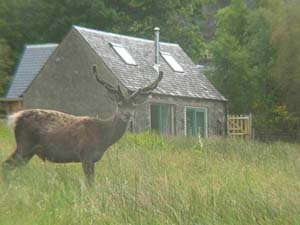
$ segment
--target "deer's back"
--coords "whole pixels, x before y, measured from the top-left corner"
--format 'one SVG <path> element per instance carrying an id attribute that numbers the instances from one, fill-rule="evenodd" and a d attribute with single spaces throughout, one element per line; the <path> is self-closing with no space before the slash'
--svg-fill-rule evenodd
<path id="1" fill-rule="evenodd" d="M 21 143 L 28 142 L 34 143 L 42 151 L 38 154 L 43 158 L 48 159 L 52 159 L 55 161 L 78 161 L 80 152 L 79 146 L 83 141 L 88 142 L 85 137 L 86 133 L 86 129 L 84 121 L 88 119 L 88 117 L 78 117 L 60 112 L 51 110 L 46 110 L 35 109 L 31 110 L 26 110 L 18 113 L 15 117 L 15 133 L 17 142 Z M 59 160 L 55 160 L 56 157 Z"/>

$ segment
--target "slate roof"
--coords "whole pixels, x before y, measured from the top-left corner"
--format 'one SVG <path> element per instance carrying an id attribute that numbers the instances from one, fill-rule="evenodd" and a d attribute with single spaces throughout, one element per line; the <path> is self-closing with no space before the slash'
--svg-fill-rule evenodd
<path id="1" fill-rule="evenodd" d="M 41 44 L 37 45 L 26 45 L 22 56 L 19 61 L 19 63 L 15 71 L 13 79 L 6 95 L 6 99 L 12 99 L 22 97 L 23 94 L 37 75 L 55 49 L 59 45 L 55 44 Z"/>
<path id="2" fill-rule="evenodd" d="M 96 54 L 100 56 L 111 71 L 115 74 L 122 84 L 123 84 L 131 90 L 136 90 L 153 81 L 157 76 L 157 72 L 153 69 L 154 61 L 154 41 L 145 39 L 132 37 L 110 33 L 100 31 L 77 26 L 73 26 L 74 29 L 78 31 L 96 53 Z M 160 54 L 160 70 L 164 72 L 164 76 L 162 80 L 154 91 L 154 93 L 165 95 L 188 97 L 226 101 L 226 100 L 208 80 L 205 76 L 186 54 L 178 44 L 160 42 L 160 51 L 170 53 L 181 66 L 184 71 L 183 73 L 175 72 L 163 58 Z M 129 65 L 124 62 L 111 46 L 110 43 L 118 44 L 124 46 L 136 62 L 137 65 Z"/>

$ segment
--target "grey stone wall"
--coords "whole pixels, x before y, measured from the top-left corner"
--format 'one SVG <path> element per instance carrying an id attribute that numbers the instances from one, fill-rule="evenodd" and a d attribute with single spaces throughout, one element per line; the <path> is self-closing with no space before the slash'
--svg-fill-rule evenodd
<path id="1" fill-rule="evenodd" d="M 100 59 L 76 31 L 73 29 L 55 51 L 37 77 L 24 95 L 24 104 L 25 108 L 35 108 L 52 109 L 76 115 L 82 115 L 97 116 L 104 118 L 111 116 L 115 109 L 115 105 L 109 99 L 106 91 L 96 80 L 92 73 L 91 66 L 95 63 L 103 78 L 112 84 L 116 84 L 117 81 Z"/>
<path id="2" fill-rule="evenodd" d="M 186 98 L 159 96 L 156 95 L 149 99 L 147 103 L 141 106 L 138 106 L 134 117 L 134 131 L 139 132 L 145 129 L 151 129 L 150 110 L 150 104 L 168 104 L 173 106 L 174 112 L 174 120 L 173 122 L 175 135 L 185 136 L 185 107 L 190 107 L 203 108 L 207 109 L 207 118 L 208 136 L 220 135 L 220 131 L 224 135 L 225 113 L 225 103 L 220 101 L 202 100 L 198 99 Z"/>

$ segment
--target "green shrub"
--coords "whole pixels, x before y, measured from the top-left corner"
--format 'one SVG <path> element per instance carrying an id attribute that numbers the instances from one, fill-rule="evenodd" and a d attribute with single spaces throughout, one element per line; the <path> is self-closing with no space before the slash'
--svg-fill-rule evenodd
<path id="1" fill-rule="evenodd" d="M 266 112 L 258 115 L 254 117 L 254 126 L 258 128 L 265 128 L 281 130 L 287 130 L 285 131 L 299 129 L 299 125 L 300 123 L 299 119 L 294 113 L 288 112 L 287 107 L 284 105 L 277 105 Z"/>

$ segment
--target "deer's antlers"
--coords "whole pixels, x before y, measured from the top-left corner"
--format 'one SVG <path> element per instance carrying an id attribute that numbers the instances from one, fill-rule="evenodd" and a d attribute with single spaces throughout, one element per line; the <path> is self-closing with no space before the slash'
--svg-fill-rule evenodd
<path id="1" fill-rule="evenodd" d="M 103 80 L 101 76 L 98 74 L 96 65 L 93 65 L 93 72 L 98 82 L 102 84 L 107 90 L 110 93 L 118 96 L 119 100 L 124 101 L 125 99 L 129 102 L 130 100 L 130 102 L 134 101 L 134 99 L 140 95 L 146 96 L 150 94 L 152 90 L 154 90 L 158 85 L 161 80 L 162 80 L 163 76 L 163 72 L 161 71 L 160 70 L 159 75 L 156 80 L 147 86 L 143 88 L 140 88 L 134 92 L 127 98 L 126 99 L 121 90 L 120 85 L 117 86 L 117 88 L 114 87 L 110 84 Z"/>

